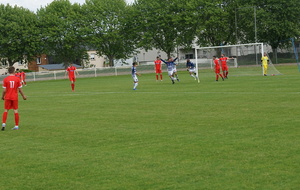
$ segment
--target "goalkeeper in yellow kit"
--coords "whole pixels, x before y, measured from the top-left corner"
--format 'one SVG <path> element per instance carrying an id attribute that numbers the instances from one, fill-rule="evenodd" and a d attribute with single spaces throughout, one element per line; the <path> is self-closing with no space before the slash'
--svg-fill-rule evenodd
<path id="1" fill-rule="evenodd" d="M 261 62 L 263 67 L 263 72 L 264 76 L 267 76 L 267 72 L 268 68 L 269 59 L 266 52 L 265 54 L 264 52 L 264 56 L 261 58 Z"/>

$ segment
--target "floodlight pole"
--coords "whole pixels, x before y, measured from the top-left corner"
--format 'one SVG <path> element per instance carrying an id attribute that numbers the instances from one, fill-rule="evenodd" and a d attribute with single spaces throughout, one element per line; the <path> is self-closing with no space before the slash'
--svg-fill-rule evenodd
<path id="1" fill-rule="evenodd" d="M 255 43 L 257 43 L 257 27 L 256 14 L 256 6 L 253 6 L 254 10 L 254 18 L 255 32 Z"/>
<path id="2" fill-rule="evenodd" d="M 238 43 L 239 42 L 237 32 L 237 8 L 235 8 L 235 31 L 236 39 L 236 43 Z"/>

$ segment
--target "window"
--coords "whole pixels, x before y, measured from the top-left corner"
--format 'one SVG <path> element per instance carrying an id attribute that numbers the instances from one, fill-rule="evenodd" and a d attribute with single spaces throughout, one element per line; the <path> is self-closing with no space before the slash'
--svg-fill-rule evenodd
<path id="1" fill-rule="evenodd" d="M 194 57 L 194 55 L 192 54 L 186 54 L 185 57 L 185 59 L 193 59 Z"/>
<path id="2" fill-rule="evenodd" d="M 36 59 L 37 64 L 41 64 L 41 57 L 37 57 L 37 61 Z"/>
<path id="3" fill-rule="evenodd" d="M 95 54 L 93 53 L 91 54 L 90 55 L 90 60 L 95 60 Z"/>

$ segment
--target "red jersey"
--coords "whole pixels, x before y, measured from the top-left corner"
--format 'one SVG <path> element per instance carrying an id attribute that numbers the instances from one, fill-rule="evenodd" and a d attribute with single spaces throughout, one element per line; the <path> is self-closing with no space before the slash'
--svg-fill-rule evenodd
<path id="1" fill-rule="evenodd" d="M 214 65 L 215 69 L 216 69 L 220 68 L 219 61 L 219 59 L 215 59 L 214 61 Z"/>
<path id="2" fill-rule="evenodd" d="M 18 89 L 22 87 L 21 80 L 19 77 L 13 76 L 12 77 L 11 75 L 4 78 L 2 87 L 6 89 L 6 91 L 4 99 L 7 100 L 18 100 Z"/>
<path id="3" fill-rule="evenodd" d="M 222 65 L 227 65 L 227 63 L 228 57 L 223 57 L 219 58 L 219 59 Z"/>
<path id="4" fill-rule="evenodd" d="M 22 75 L 19 71 L 18 73 L 15 73 L 15 76 L 21 79 Z"/>
<path id="5" fill-rule="evenodd" d="M 75 66 L 71 66 L 69 67 L 68 67 L 66 71 L 68 72 L 70 78 L 75 78 L 75 73 L 76 67 Z"/>
<path id="6" fill-rule="evenodd" d="M 157 70 L 161 69 L 161 62 L 163 61 L 159 60 L 155 60 L 154 63 L 155 63 L 155 67 Z"/>
<path id="7" fill-rule="evenodd" d="M 23 71 L 19 74 L 21 74 L 21 78 L 24 80 L 26 76 L 25 72 Z"/>

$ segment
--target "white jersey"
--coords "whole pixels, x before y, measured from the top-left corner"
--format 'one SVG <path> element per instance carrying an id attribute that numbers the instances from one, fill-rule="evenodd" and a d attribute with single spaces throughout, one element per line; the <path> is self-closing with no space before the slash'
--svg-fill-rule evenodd
<path id="1" fill-rule="evenodd" d="M 138 80 L 136 72 L 136 67 L 132 66 L 131 71 L 132 77 L 134 82 L 138 82 Z"/>

